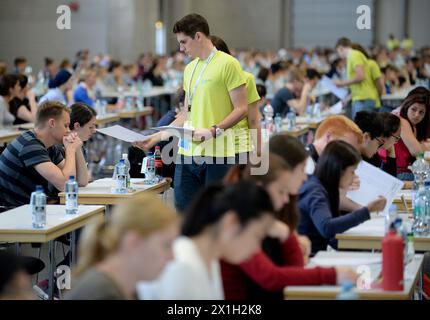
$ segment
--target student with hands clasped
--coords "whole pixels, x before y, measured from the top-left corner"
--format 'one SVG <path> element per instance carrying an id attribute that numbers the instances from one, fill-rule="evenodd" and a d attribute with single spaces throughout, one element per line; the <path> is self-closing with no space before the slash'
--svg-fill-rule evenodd
<path id="1" fill-rule="evenodd" d="M 15 207 L 29 203 L 31 194 L 35 189 L 37 185 L 42 185 L 49 196 L 56 196 L 57 190 L 62 191 L 66 182 L 71 175 L 76 176 L 80 186 L 84 186 L 83 180 L 87 181 L 88 174 L 82 150 L 82 142 L 77 133 L 71 133 L 69 128 L 70 122 L 69 110 L 63 104 L 53 101 L 48 101 L 39 107 L 36 117 L 35 128 L 22 134 L 8 145 L 0 157 L 0 176 L 0 191 L 7 196 L 1 198 L 1 203 L 6 206 Z M 65 150 L 63 156 L 63 145 Z"/>

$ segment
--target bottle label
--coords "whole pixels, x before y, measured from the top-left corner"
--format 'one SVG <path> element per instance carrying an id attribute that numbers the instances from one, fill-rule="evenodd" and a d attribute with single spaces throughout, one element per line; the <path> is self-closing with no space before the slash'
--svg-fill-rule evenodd
<path id="1" fill-rule="evenodd" d="M 66 196 L 66 200 L 65 207 L 66 205 L 66 210 L 69 209 L 71 210 L 79 208 L 78 207 L 78 197 L 76 193 L 67 193 Z"/>

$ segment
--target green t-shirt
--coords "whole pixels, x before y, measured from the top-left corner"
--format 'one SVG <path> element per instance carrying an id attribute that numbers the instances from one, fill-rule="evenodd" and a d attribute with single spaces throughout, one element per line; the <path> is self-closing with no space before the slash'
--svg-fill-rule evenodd
<path id="1" fill-rule="evenodd" d="M 362 65 L 364 69 L 364 80 L 358 83 L 349 86 L 351 91 L 352 101 L 363 100 L 372 99 L 370 100 L 375 100 L 375 91 L 376 89 L 371 75 L 370 70 L 366 57 L 360 52 L 352 49 L 347 59 L 347 79 L 350 80 L 356 76 L 355 68 L 359 65 Z"/>
<path id="2" fill-rule="evenodd" d="M 199 84 L 192 99 L 191 110 L 188 114 L 188 119 L 184 125 L 186 127 L 195 129 L 208 128 L 220 123 L 233 111 L 233 105 L 230 97 L 229 92 L 245 84 L 245 79 L 239 62 L 233 57 L 221 51 L 217 51 L 208 64 L 202 76 Z M 233 129 L 224 130 L 224 134 L 214 139 L 203 142 L 197 142 L 186 140 L 181 140 L 178 153 L 187 156 L 231 157 L 235 157 L 235 143 Z M 205 61 L 198 58 L 188 64 L 184 72 L 184 90 L 188 93 L 192 91 L 204 65 Z M 188 84 L 192 75 L 191 85 Z M 195 66 L 196 67 L 193 77 L 192 74 Z"/>
<path id="3" fill-rule="evenodd" d="M 235 150 L 236 154 L 242 153 L 251 152 L 253 149 L 250 137 L 249 125 L 247 116 L 243 119 L 233 127 L 235 131 Z M 251 73 L 244 71 L 244 77 L 246 82 L 247 96 L 247 101 L 248 105 L 256 102 L 260 100 L 260 97 L 257 90 L 254 76 Z"/>
<path id="4" fill-rule="evenodd" d="M 372 59 L 368 59 L 368 63 L 372 79 L 374 83 L 375 83 L 377 79 L 381 77 L 381 71 L 376 61 Z M 374 86 L 375 92 L 375 107 L 378 108 L 381 106 L 381 103 L 379 95 L 377 91 L 376 85 Z"/>

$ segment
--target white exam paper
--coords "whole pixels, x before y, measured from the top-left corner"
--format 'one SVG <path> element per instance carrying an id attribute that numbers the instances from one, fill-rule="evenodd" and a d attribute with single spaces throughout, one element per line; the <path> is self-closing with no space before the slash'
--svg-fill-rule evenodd
<path id="1" fill-rule="evenodd" d="M 188 128 L 175 126 L 162 126 L 158 127 L 150 128 L 153 130 L 162 131 L 166 131 L 168 130 L 173 132 L 180 136 L 185 136 L 183 135 L 192 136 L 194 130 Z"/>
<path id="2" fill-rule="evenodd" d="M 365 206 L 370 202 L 374 200 L 379 196 L 383 196 L 387 199 L 387 203 L 384 212 L 388 211 L 389 208 L 395 198 L 402 188 L 404 184 L 402 181 L 390 175 L 378 168 L 364 161 L 361 161 L 356 169 L 355 173 L 360 179 L 360 189 L 353 191 L 349 191 L 346 196 L 350 199 L 359 204 Z"/>
<path id="3" fill-rule="evenodd" d="M 338 102 L 329 108 L 329 113 L 332 115 L 336 115 L 341 113 L 343 108 L 343 106 L 342 101 L 338 101 Z"/>
<path id="4" fill-rule="evenodd" d="M 126 128 L 119 125 L 115 125 L 113 126 L 100 129 L 96 130 L 101 133 L 115 138 L 123 141 L 133 143 L 131 142 L 139 141 L 143 141 L 148 139 L 149 137 L 136 132 Z"/>
<path id="5" fill-rule="evenodd" d="M 321 80 L 321 84 L 327 89 L 331 92 L 337 97 L 342 100 L 346 98 L 348 94 L 348 90 L 344 88 L 340 88 L 335 85 L 331 79 L 326 76 L 323 76 Z"/>

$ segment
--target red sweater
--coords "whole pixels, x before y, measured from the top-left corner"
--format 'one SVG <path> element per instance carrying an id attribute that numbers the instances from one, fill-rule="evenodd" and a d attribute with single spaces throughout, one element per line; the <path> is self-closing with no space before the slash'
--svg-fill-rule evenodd
<path id="1" fill-rule="evenodd" d="M 303 256 L 296 236 L 293 233 L 286 241 L 282 243 L 282 256 L 285 263 L 281 266 L 276 265 L 262 250 L 247 261 L 237 266 L 221 261 L 221 269 L 226 300 L 244 300 L 250 297 L 253 284 L 268 292 L 282 292 L 285 286 L 294 285 L 311 285 L 332 284 L 336 284 L 336 272 L 334 268 L 325 268 L 317 267 L 309 269 L 305 269 L 303 265 Z"/>

